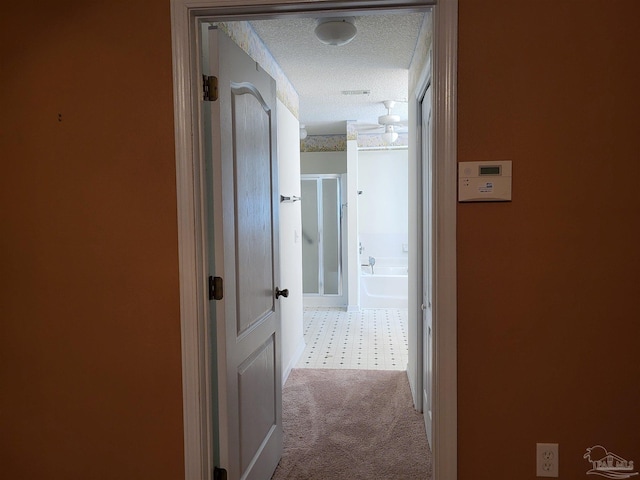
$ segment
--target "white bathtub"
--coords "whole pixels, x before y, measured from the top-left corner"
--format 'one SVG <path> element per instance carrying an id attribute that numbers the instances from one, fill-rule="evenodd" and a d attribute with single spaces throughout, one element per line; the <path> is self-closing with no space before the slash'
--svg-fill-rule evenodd
<path id="1" fill-rule="evenodd" d="M 408 267 L 406 258 L 376 258 L 376 263 L 371 274 L 371 266 L 361 266 L 360 287 L 360 303 L 362 308 L 407 308 L 408 294 Z"/>

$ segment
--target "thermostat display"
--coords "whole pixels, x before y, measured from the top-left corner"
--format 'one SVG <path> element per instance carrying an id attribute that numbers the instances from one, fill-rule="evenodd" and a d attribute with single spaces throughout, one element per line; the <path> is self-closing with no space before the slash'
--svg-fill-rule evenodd
<path id="1" fill-rule="evenodd" d="M 493 201 L 511 201 L 511 191 L 512 161 L 506 161 L 488 162 L 460 162 L 458 165 L 458 175 L 459 183 L 458 187 L 459 201 L 464 202 Z"/>
<path id="2" fill-rule="evenodd" d="M 489 175 L 500 175 L 501 173 L 501 166 L 486 166 L 480 165 L 479 168 L 479 174 L 480 176 Z"/>

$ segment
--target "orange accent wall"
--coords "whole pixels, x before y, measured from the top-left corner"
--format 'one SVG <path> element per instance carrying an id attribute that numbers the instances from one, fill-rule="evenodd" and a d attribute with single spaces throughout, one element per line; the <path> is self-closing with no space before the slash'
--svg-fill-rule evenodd
<path id="1" fill-rule="evenodd" d="M 184 477 L 175 173 L 169 1 L 148 0 L 133 2 L 4 2 L 0 10 L 0 230 L 0 477 L 8 479 L 179 479 Z"/>
<path id="2" fill-rule="evenodd" d="M 502 204 L 458 204 L 459 479 L 535 479 L 535 442 L 557 442 L 560 446 L 560 478 L 585 478 L 590 465 L 582 458 L 586 448 L 598 444 L 640 465 L 640 245 L 640 2 L 632 0 L 594 1 L 547 0 L 532 2 L 508 0 L 459 0 L 458 161 L 506 159 L 513 161 L 513 202 Z"/>

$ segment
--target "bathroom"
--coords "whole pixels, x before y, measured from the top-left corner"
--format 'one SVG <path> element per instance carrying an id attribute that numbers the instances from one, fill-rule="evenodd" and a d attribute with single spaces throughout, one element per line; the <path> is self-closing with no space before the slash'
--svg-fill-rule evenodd
<path id="1" fill-rule="evenodd" d="M 407 193 L 408 175 L 407 150 L 360 150 L 358 156 L 358 187 L 361 193 L 358 198 L 358 222 L 360 270 L 360 308 L 407 308 L 408 270 L 408 201 Z"/>
<path id="2" fill-rule="evenodd" d="M 302 142 L 301 169 L 304 304 L 308 307 L 344 307 L 348 312 L 369 308 L 407 308 L 408 270 L 408 158 L 405 135 L 392 146 L 366 144 L 367 136 L 358 135 L 357 148 L 347 148 L 353 143 L 341 135 L 312 136 L 309 141 Z"/>

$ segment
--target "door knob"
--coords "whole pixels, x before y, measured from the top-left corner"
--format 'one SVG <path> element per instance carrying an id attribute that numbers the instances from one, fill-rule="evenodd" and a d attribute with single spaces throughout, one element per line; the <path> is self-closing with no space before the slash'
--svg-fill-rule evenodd
<path id="1" fill-rule="evenodd" d="M 281 296 L 285 297 L 286 299 L 289 295 L 289 290 L 287 289 L 280 290 L 277 286 L 276 288 L 275 293 L 276 300 L 277 299 Z"/>

